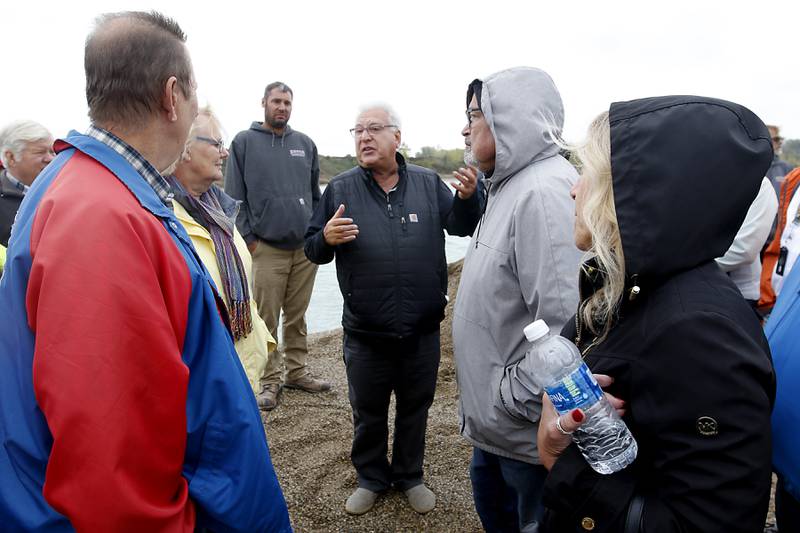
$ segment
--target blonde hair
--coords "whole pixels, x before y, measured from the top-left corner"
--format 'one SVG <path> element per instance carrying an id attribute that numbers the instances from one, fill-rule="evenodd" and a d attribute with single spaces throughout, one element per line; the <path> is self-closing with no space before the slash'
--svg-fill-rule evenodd
<path id="1" fill-rule="evenodd" d="M 583 302 L 578 311 L 581 319 L 593 334 L 603 339 L 611 328 L 615 314 L 624 294 L 625 278 L 625 265 L 621 239 L 615 208 L 611 167 L 611 148 L 609 115 L 607 111 L 596 117 L 590 125 L 584 143 L 574 148 L 574 153 L 578 160 L 581 170 L 581 183 L 582 205 L 580 215 L 591 236 L 591 246 L 586 255 L 594 258 L 602 278 L 602 286 Z M 581 268 L 589 277 L 595 277 L 585 261 Z"/>
<path id="2" fill-rule="evenodd" d="M 187 142 L 189 144 L 194 141 L 198 130 L 205 127 L 215 128 L 221 132 L 222 132 L 222 127 L 218 117 L 210 105 L 206 105 L 198 109 L 198 112 L 196 117 L 192 124 Z"/>
<path id="3" fill-rule="evenodd" d="M 206 105 L 198 109 L 198 113 L 191 126 L 184 148 L 181 160 L 186 160 L 191 146 L 196 142 L 196 137 L 199 130 L 206 127 L 213 129 L 215 128 L 222 133 L 223 129 L 218 117 L 210 105 Z"/>

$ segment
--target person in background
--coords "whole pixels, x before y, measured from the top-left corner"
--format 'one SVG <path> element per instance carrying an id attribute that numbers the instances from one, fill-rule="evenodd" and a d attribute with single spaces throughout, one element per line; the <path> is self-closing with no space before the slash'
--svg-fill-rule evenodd
<path id="1" fill-rule="evenodd" d="M 255 394 L 261 391 L 260 379 L 266 366 L 269 351 L 275 349 L 275 341 L 258 313 L 257 307 L 250 294 L 249 274 L 251 270 L 251 259 L 245 243 L 235 226 L 239 203 L 228 196 L 216 185 L 222 177 L 222 165 L 228 154 L 221 132 L 219 120 L 209 106 L 200 109 L 190 131 L 184 154 L 169 180 L 174 192 L 173 204 L 175 215 L 181 222 L 189 235 L 201 260 L 211 274 L 220 295 L 224 298 L 236 350 Z"/>
<path id="2" fill-rule="evenodd" d="M 461 435 L 474 447 L 470 470 L 475 508 L 486 531 L 535 531 L 542 515 L 541 492 L 547 472 L 540 463 L 534 438 L 541 406 L 541 391 L 519 377 L 516 368 L 528 348 L 522 328 L 537 319 L 543 319 L 558 333 L 579 301 L 575 274 L 580 263 L 580 252 L 574 247 L 570 228 L 574 209 L 568 193 L 578 178 L 574 168 L 560 154 L 554 138 L 562 130 L 564 114 L 561 96 L 549 75 L 540 69 L 515 67 L 472 82 L 467 90 L 467 125 L 462 131 L 467 148 L 465 159 L 478 167 L 488 188 L 486 209 L 466 255 L 454 309 L 453 340 L 458 381 Z M 475 176 L 474 167 L 459 170 L 465 176 Z"/>
<path id="3" fill-rule="evenodd" d="M 281 386 L 313 393 L 330 390 L 330 383 L 311 374 L 307 364 L 308 355 L 306 313 L 310 301 L 317 268 L 303 253 L 304 236 L 310 217 L 320 199 L 318 154 L 315 143 L 306 135 L 287 125 L 292 113 L 293 91 L 281 81 L 268 84 L 262 99 L 264 122 L 253 122 L 250 128 L 237 134 L 231 145 L 231 155 L 226 164 L 225 193 L 242 202 L 236 223 L 252 254 L 254 295 L 261 315 L 270 332 L 276 332 L 282 311 L 282 347 L 270 359 L 262 381 L 263 390 L 259 397 L 260 404 L 267 410 L 277 407 Z M 284 359 L 286 372 L 283 377 Z"/>
<path id="4" fill-rule="evenodd" d="M 782 290 L 783 283 L 792 270 L 800 253 L 800 195 L 796 194 L 800 181 L 800 168 L 796 168 L 787 174 L 781 185 L 775 228 L 774 234 L 763 252 L 762 268 L 760 276 L 760 299 L 758 303 L 759 312 L 765 317 L 769 316 L 778 296 Z"/>
<path id="5" fill-rule="evenodd" d="M 780 194 L 781 185 L 786 175 L 791 172 L 794 166 L 780 158 L 782 147 L 784 140 L 780 133 L 780 128 L 775 125 L 767 125 L 772 143 L 774 152 L 773 159 L 767 171 L 766 175 L 772 184 L 776 195 Z"/>
<path id="6" fill-rule="evenodd" d="M 760 253 L 764 246 L 777 212 L 778 202 L 770 181 L 765 177 L 762 181 L 758 194 L 749 209 L 742 225 L 737 233 L 731 246 L 722 257 L 716 259 L 717 264 L 726 272 L 756 313 L 760 296 L 760 279 L 762 267 Z"/>
<path id="7" fill-rule="evenodd" d="M 24 197 L 33 181 L 54 157 L 52 134 L 44 126 L 31 120 L 19 120 L 6 125 L 0 132 L 0 159 L 2 163 L 0 170 L 0 244 L 7 247 L 15 216 Z"/>
<path id="8" fill-rule="evenodd" d="M 589 255 L 580 270 L 581 301 L 574 316 L 561 333 L 576 344 L 592 372 L 613 378 L 606 391 L 623 402 L 624 420 L 639 445 L 634 463 L 612 474 L 599 474 L 590 467 L 569 435 L 587 418 L 579 408 L 559 417 L 545 395 L 538 433 L 539 455 L 549 472 L 545 486 L 545 532 L 581 531 L 610 532 L 752 533 L 763 530 L 771 491 L 771 444 L 770 413 L 775 395 L 775 375 L 761 324 L 730 278 L 714 262 L 728 250 L 759 190 L 773 153 L 766 126 L 749 109 L 723 100 L 692 96 L 667 96 L 615 103 L 591 123 L 586 141 L 578 150 L 582 176 L 572 192 L 575 199 L 575 244 Z"/>
<path id="9" fill-rule="evenodd" d="M 364 514 L 372 508 L 379 494 L 392 487 L 404 492 L 412 509 L 422 514 L 431 511 L 437 502 L 434 493 L 423 484 L 423 464 L 428 411 L 434 397 L 440 354 L 439 326 L 444 316 L 447 295 L 447 273 L 444 232 L 462 236 L 471 234 L 480 218 L 481 206 L 475 175 L 458 177 L 455 197 L 434 171 L 408 164 L 397 150 L 401 143 L 401 125 L 398 116 L 385 104 L 363 108 L 352 131 L 359 166 L 334 177 L 327 187 L 306 232 L 305 254 L 313 263 L 324 264 L 335 259 L 338 282 L 344 300 L 342 324 L 344 330 L 343 351 L 354 423 L 354 436 L 351 455 L 359 486 L 346 500 L 345 509 L 350 514 Z M 388 459 L 388 411 L 392 392 L 396 400 L 395 427 L 391 464 Z"/>
<path id="10" fill-rule="evenodd" d="M 272 464 L 261 418 L 225 322 L 225 307 L 187 234 L 173 212 L 171 188 L 165 179 L 181 156 L 197 110 L 195 78 L 183 31 L 176 22 L 156 12 L 126 12 L 101 15 L 86 41 L 84 57 L 87 101 L 91 123 L 85 135 L 74 131 L 54 145 L 58 155 L 39 176 L 19 212 L 0 287 L 0 466 L 0 523 L 6 531 L 88 531 L 125 533 L 159 531 L 290 532 L 288 511 Z"/>

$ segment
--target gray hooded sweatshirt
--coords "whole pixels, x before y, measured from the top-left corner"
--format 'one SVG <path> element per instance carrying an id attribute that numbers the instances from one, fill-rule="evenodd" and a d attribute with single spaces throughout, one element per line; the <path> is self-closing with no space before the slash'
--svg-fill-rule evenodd
<path id="1" fill-rule="evenodd" d="M 530 463 L 539 463 L 536 441 L 537 424 L 541 413 L 541 390 L 517 367 L 529 346 L 522 329 L 535 319 L 544 319 L 556 335 L 576 310 L 578 302 L 577 282 L 581 254 L 573 242 L 574 205 L 569 193 L 577 178 L 577 172 L 561 155 L 548 133 L 552 129 L 560 133 L 563 123 L 563 108 L 560 95 L 551 78 L 542 70 L 531 68 L 515 68 L 497 73 L 483 80 L 480 103 L 496 143 L 495 169 L 486 180 L 488 195 L 486 211 L 466 255 L 454 310 L 453 337 L 459 389 L 461 433 L 472 445 L 494 454 Z"/>
<path id="2" fill-rule="evenodd" d="M 264 128 L 260 122 L 253 122 L 250 128 L 237 134 L 230 147 L 230 156 L 226 164 L 225 193 L 242 202 L 237 221 L 237 227 L 247 243 L 260 239 L 272 246 L 286 250 L 295 250 L 303 247 L 306 227 L 321 196 L 319 185 L 319 166 L 317 148 L 308 136 L 287 126 L 282 136 Z"/>

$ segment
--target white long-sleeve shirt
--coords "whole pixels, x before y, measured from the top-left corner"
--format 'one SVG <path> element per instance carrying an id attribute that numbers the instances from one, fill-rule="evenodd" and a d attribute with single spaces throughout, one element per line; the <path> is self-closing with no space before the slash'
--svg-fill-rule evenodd
<path id="1" fill-rule="evenodd" d="M 800 253 L 800 220 L 797 218 L 800 213 L 800 194 L 794 193 L 789 203 L 786 213 L 786 224 L 781 235 L 781 248 L 785 250 L 785 259 L 781 273 L 778 273 L 778 267 L 781 261 L 777 262 L 772 274 L 772 286 L 777 298 L 782 288 L 783 283 L 793 267 Z"/>
<path id="2" fill-rule="evenodd" d="M 760 253 L 768 237 L 770 229 L 777 213 L 778 203 L 772 184 L 768 178 L 764 178 L 757 196 L 749 208 L 744 221 L 736 235 L 730 248 L 724 255 L 716 260 L 719 265 L 731 278 L 745 298 L 751 300 L 758 300 L 760 295 L 759 287 L 761 270 Z"/>

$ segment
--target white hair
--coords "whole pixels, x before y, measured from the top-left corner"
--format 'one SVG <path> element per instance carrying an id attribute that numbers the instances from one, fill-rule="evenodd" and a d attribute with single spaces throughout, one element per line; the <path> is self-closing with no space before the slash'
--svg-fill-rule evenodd
<path id="1" fill-rule="evenodd" d="M 356 119 L 364 113 L 368 111 L 378 109 L 384 111 L 388 116 L 389 123 L 396 126 L 397 130 L 401 130 L 401 122 L 399 116 L 391 106 L 382 102 L 375 102 L 360 106 Z"/>
<path id="2" fill-rule="evenodd" d="M 0 159 L 5 167 L 9 167 L 6 154 L 9 150 L 16 159 L 20 159 L 22 151 L 26 148 L 27 143 L 36 141 L 53 139 L 51 134 L 43 125 L 31 120 L 18 120 L 9 124 L 0 131 Z"/>

